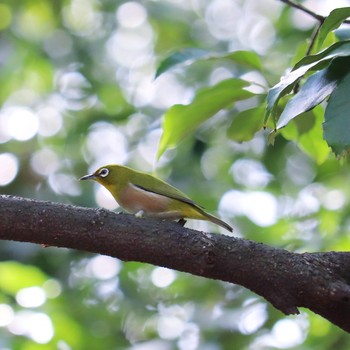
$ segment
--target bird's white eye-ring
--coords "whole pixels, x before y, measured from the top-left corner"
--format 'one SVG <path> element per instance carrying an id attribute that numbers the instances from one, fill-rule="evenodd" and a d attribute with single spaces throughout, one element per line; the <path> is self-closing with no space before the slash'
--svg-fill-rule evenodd
<path id="1" fill-rule="evenodd" d="M 105 177 L 109 174 L 109 170 L 106 168 L 104 168 L 100 170 L 99 175 L 99 176 L 104 177 Z"/>

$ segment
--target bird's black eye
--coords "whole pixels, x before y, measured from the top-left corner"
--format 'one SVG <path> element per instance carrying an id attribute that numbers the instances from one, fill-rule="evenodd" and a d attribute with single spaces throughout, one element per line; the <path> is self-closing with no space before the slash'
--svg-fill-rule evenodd
<path id="1" fill-rule="evenodd" d="M 104 177 L 105 177 L 109 174 L 109 170 L 106 168 L 104 168 L 100 170 L 99 175 L 99 176 Z"/>

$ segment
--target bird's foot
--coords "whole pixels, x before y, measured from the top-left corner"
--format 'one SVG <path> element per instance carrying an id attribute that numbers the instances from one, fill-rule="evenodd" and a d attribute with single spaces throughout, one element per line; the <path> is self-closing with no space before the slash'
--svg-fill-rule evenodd
<path id="1" fill-rule="evenodd" d="M 186 224 L 187 220 L 186 220 L 182 218 L 176 222 L 182 226 L 184 226 Z"/>
<path id="2" fill-rule="evenodd" d="M 145 212 L 142 210 L 139 211 L 135 213 L 135 217 L 140 218 L 144 218 L 145 216 Z"/>

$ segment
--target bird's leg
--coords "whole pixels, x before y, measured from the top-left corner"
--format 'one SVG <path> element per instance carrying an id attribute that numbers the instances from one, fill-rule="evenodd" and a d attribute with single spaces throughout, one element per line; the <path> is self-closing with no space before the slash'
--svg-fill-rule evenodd
<path id="1" fill-rule="evenodd" d="M 176 222 L 182 226 L 184 226 L 185 225 L 187 221 L 183 218 L 182 218 Z"/>
<path id="2" fill-rule="evenodd" d="M 135 213 L 135 217 L 139 218 L 143 218 L 146 216 L 144 214 L 146 213 L 142 210 L 141 210 Z"/>

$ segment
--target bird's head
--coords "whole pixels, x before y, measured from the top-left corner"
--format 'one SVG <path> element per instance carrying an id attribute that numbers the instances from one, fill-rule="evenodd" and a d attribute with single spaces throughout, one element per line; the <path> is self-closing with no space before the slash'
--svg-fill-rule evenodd
<path id="1" fill-rule="evenodd" d="M 119 166 L 115 165 L 107 165 L 101 167 L 91 174 L 83 176 L 78 180 L 93 180 L 107 187 L 109 187 L 107 186 L 116 182 L 119 176 L 118 177 L 118 172 Z"/>

